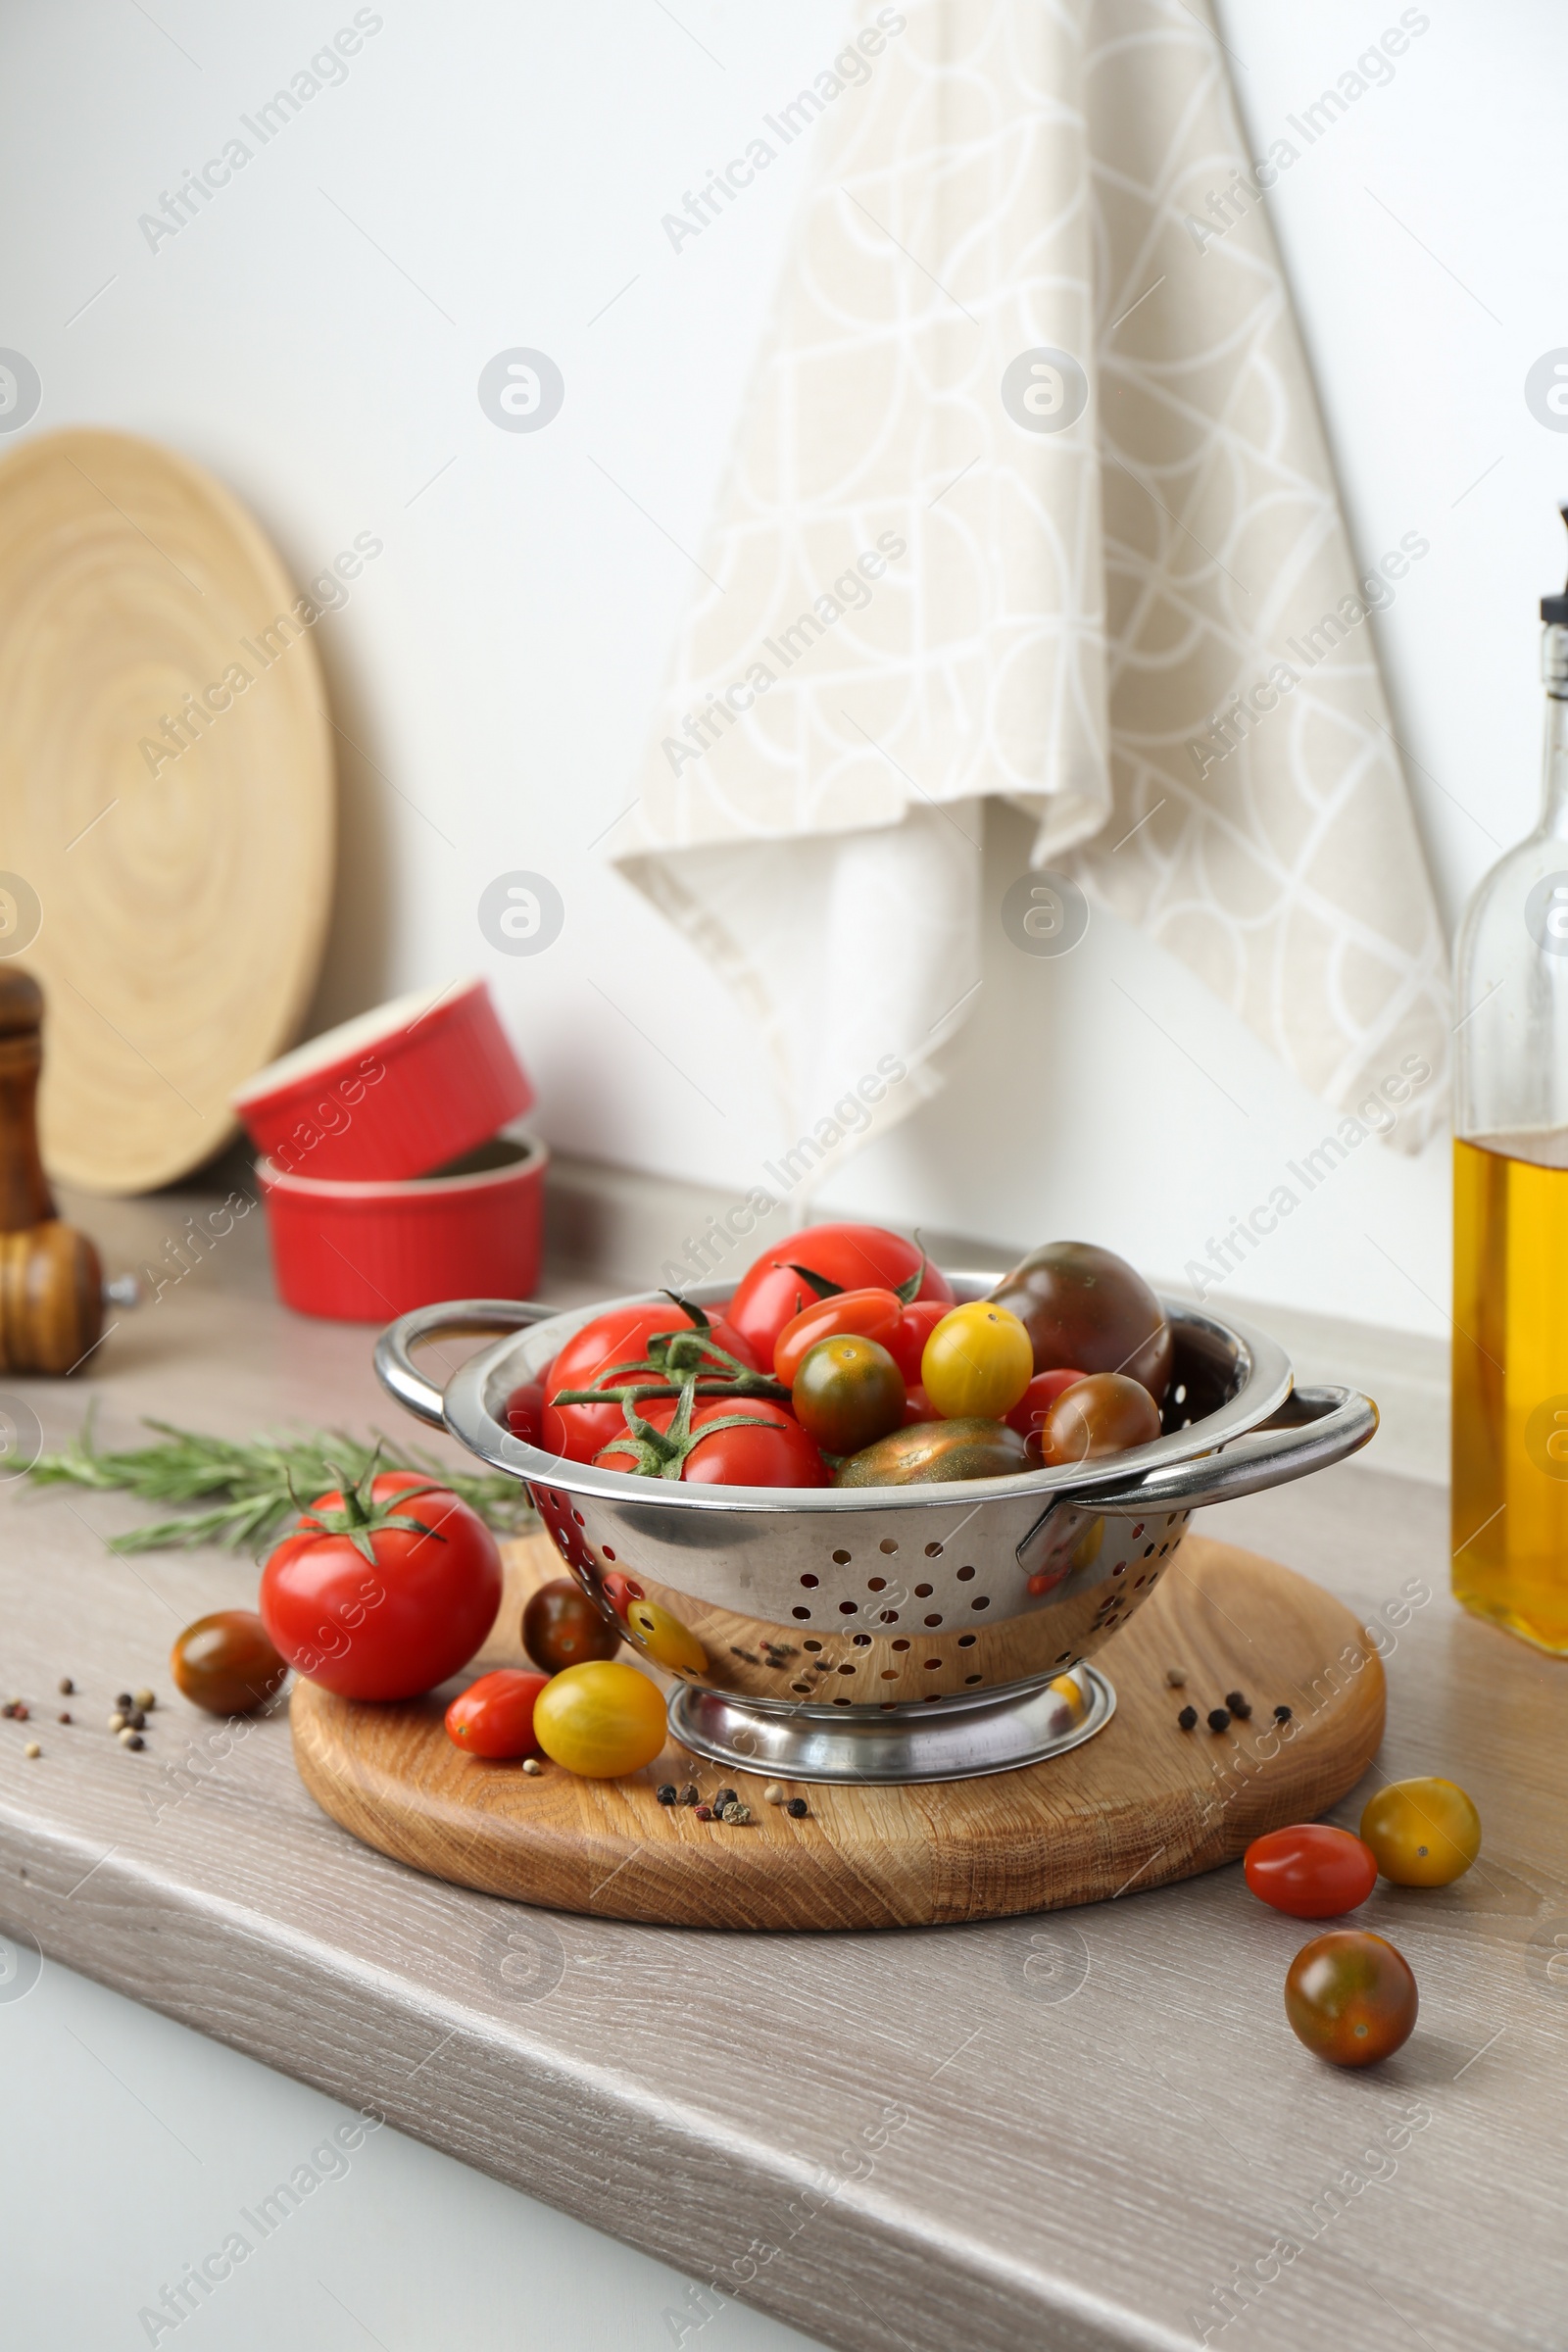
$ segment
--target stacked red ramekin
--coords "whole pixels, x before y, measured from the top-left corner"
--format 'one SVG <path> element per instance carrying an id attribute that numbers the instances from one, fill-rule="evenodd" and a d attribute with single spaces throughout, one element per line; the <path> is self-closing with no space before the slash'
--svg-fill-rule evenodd
<path id="1" fill-rule="evenodd" d="M 267 1207 L 276 1282 L 283 1300 L 300 1313 L 380 1323 L 418 1305 L 466 1297 L 526 1298 L 537 1281 L 548 1151 L 538 1140 L 509 1131 L 534 1102 L 534 1091 L 501 1024 L 486 981 L 476 977 L 437 993 L 413 994 L 327 1031 L 257 1073 L 231 1100 L 260 1153 L 257 1172 Z"/>

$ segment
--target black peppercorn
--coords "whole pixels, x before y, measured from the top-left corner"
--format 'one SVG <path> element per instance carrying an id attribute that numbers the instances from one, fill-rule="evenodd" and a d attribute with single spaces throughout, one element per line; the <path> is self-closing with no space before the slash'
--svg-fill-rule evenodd
<path id="1" fill-rule="evenodd" d="M 666 1784 L 659 1786 L 656 1792 L 659 1803 L 662 1806 L 672 1806 L 676 1803 L 677 1792 L 673 1785 Z"/>
<path id="2" fill-rule="evenodd" d="M 1241 1691 L 1235 1690 L 1226 1693 L 1226 1704 L 1233 1716 L 1243 1721 L 1250 1720 L 1252 1711 L 1250 1703 Z"/>
<path id="3" fill-rule="evenodd" d="M 115 1701 L 115 1706 L 122 1711 L 128 1712 L 134 1702 L 132 1694 L 126 1690 L 117 1694 Z"/>
<path id="4" fill-rule="evenodd" d="M 1222 1733 L 1229 1727 L 1230 1715 L 1225 1707 L 1216 1707 L 1208 1712 L 1206 1720 L 1211 1731 L 1217 1734 Z"/>
<path id="5" fill-rule="evenodd" d="M 132 1729 L 139 1732 L 145 1728 L 146 1718 L 145 1712 L 139 1707 L 133 1706 L 126 1719 Z"/>
<path id="6" fill-rule="evenodd" d="M 681 1788 L 678 1801 L 683 1806 L 696 1806 L 699 1801 L 699 1790 L 696 1785 L 688 1784 Z"/>
<path id="7" fill-rule="evenodd" d="M 808 1817 L 808 1805 L 804 1798 L 798 1796 L 788 1800 L 785 1810 L 792 1817 L 798 1819 Z"/>
<path id="8" fill-rule="evenodd" d="M 712 1811 L 721 1815 L 725 1807 L 738 1801 L 737 1791 L 729 1787 L 720 1789 L 712 1801 Z"/>
<path id="9" fill-rule="evenodd" d="M 1282 1724 L 1290 1720 L 1293 1712 L 1290 1706 L 1285 1704 L 1277 1704 L 1273 1711 L 1275 1720 Z"/>
<path id="10" fill-rule="evenodd" d="M 1199 1718 L 1197 1709 L 1190 1704 L 1182 1708 L 1177 1718 L 1178 1725 L 1184 1731 L 1189 1732 L 1196 1728 Z"/>
<path id="11" fill-rule="evenodd" d="M 132 1731 L 123 1740 L 123 1745 L 132 1750 L 142 1750 L 145 1743 L 140 1734 Z"/>

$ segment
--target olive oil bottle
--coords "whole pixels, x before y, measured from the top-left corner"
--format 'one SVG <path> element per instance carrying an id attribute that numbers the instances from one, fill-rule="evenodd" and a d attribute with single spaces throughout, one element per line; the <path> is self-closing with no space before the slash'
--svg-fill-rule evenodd
<path id="1" fill-rule="evenodd" d="M 1453 1590 L 1464 1605 L 1549 1651 L 1568 1655 L 1568 593 L 1542 600 L 1546 709 L 1544 804 L 1540 825 L 1486 875 L 1467 910 L 1456 951 L 1453 1340 L 1451 1464 Z"/>

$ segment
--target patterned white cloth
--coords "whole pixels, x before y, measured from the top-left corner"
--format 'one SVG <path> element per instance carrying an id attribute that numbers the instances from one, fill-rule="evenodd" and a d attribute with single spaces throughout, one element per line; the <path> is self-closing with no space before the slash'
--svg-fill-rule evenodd
<path id="1" fill-rule="evenodd" d="M 863 12 L 857 39 L 767 136 L 819 115 L 812 177 L 714 527 L 634 805 L 609 853 L 753 1005 L 778 1076 L 788 1134 L 828 1136 L 830 1106 L 890 1053 L 908 1071 L 830 1158 L 936 1089 L 931 1055 L 972 1008 L 980 979 L 980 835 L 984 796 L 1005 796 L 1037 818 L 1036 855 L 1188 962 L 1318 1095 L 1348 1109 L 1413 1054 L 1447 1070 L 1446 955 L 1365 620 L 1426 548 L 1414 532 L 1377 573 L 1356 577 L 1303 352 L 1205 0 L 911 0 Z M 1441 1082 L 1393 1130 L 1400 1148 L 1418 1149 L 1445 1108 Z"/>

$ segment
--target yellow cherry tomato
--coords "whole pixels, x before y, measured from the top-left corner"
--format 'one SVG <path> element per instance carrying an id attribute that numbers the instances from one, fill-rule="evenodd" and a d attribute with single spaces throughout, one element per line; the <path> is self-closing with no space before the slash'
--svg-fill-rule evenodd
<path id="1" fill-rule="evenodd" d="M 935 1412 L 942 1418 L 1001 1418 L 1020 1399 L 1034 1373 L 1033 1345 L 1021 1320 L 1007 1309 L 988 1300 L 980 1300 L 955 1307 L 932 1329 L 921 1357 L 921 1384 Z"/>
<path id="2" fill-rule="evenodd" d="M 1445 1886 L 1461 1877 L 1476 1860 L 1483 1834 L 1478 1811 L 1468 1794 L 1454 1783 L 1442 1777 L 1422 1777 L 1390 1784 L 1378 1790 L 1367 1803 L 1360 1821 L 1360 1838 L 1370 1847 L 1383 1876 L 1395 1884 L 1415 1886 Z"/>
<path id="3" fill-rule="evenodd" d="M 632 1664 L 611 1661 L 596 1661 L 570 1666 L 551 1679 L 535 1703 L 533 1735 L 546 1753 L 564 1768 L 586 1778 L 612 1778 L 639 1771 L 659 1754 L 668 1737 L 664 1701 L 658 1688 Z"/>
<path id="4" fill-rule="evenodd" d="M 641 1598 L 628 1603 L 625 1623 L 638 1645 L 657 1663 L 671 1670 L 701 1675 L 707 1671 L 709 1662 L 705 1647 L 684 1622 L 660 1605 Z"/>

